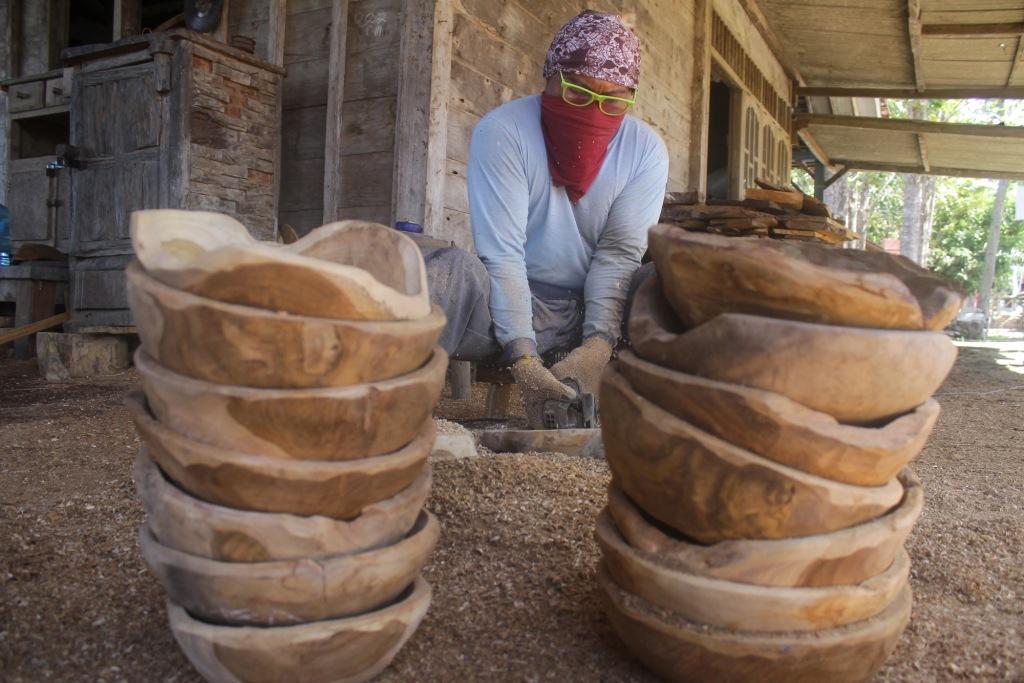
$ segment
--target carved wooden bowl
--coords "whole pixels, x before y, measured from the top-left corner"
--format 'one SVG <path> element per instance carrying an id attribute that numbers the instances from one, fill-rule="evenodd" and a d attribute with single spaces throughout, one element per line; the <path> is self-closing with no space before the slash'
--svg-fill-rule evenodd
<path id="1" fill-rule="evenodd" d="M 126 396 L 125 403 L 148 452 L 170 479 L 194 496 L 213 503 L 243 510 L 301 515 L 318 515 L 339 519 L 354 519 L 368 506 L 392 497 L 413 483 L 426 465 L 436 432 L 432 419 L 424 421 L 420 432 L 411 443 L 393 453 L 361 459 L 337 461 L 299 460 L 242 453 L 207 445 L 184 437 L 154 419 L 147 409 L 141 392 L 135 391 Z"/>
<path id="2" fill-rule="evenodd" d="M 700 545 L 689 541 L 645 514 L 613 483 L 609 488 L 608 510 L 618 531 L 627 542 L 640 553 L 657 556 L 659 560 L 692 574 L 721 580 L 779 587 L 816 587 L 857 584 L 879 575 L 892 565 L 921 513 L 924 498 L 919 480 L 907 469 L 900 477 L 905 494 L 898 506 L 888 513 L 864 523 L 825 534 L 774 540 L 728 540 L 709 545 Z"/>
<path id="3" fill-rule="evenodd" d="M 126 267 L 128 299 L 144 350 L 161 365 L 180 374 L 213 383 L 269 388 L 299 388 L 344 386 L 388 379 L 414 371 L 427 361 L 446 322 L 443 313 L 436 306 L 427 317 L 400 321 L 355 321 L 301 316 L 216 301 L 170 287 L 148 275 L 136 261 Z"/>
<path id="4" fill-rule="evenodd" d="M 441 393 L 447 366 L 447 354 L 437 347 L 431 360 L 418 370 L 394 379 L 346 387 L 299 389 L 262 389 L 209 383 L 183 376 L 158 365 L 141 349 L 136 352 L 135 360 L 150 407 L 160 421 L 175 432 L 199 442 L 235 451 L 284 458 L 319 460 L 344 460 L 374 456 L 395 451 L 408 445 L 422 429 Z"/>
<path id="5" fill-rule="evenodd" d="M 907 584 L 910 567 L 909 557 L 903 549 L 898 552 L 894 562 L 881 573 L 856 584 L 818 587 L 792 587 L 766 586 L 712 578 L 691 573 L 659 556 L 638 550 L 627 544 L 606 510 L 598 517 L 596 536 L 602 551 L 604 564 L 617 585 L 663 609 L 670 610 L 689 621 L 734 630 L 757 631 L 810 631 L 832 628 L 868 619 L 886 608 Z"/>
<path id="6" fill-rule="evenodd" d="M 130 222 L 131 239 L 137 256 L 148 273 L 169 286 L 219 301 L 313 317 L 361 320 L 409 320 L 429 316 L 431 308 L 423 258 L 416 244 L 398 231 L 373 223 L 352 220 L 323 225 L 292 244 L 282 245 L 254 240 L 241 224 L 227 216 L 215 213 L 163 209 L 132 212 Z"/>
<path id="7" fill-rule="evenodd" d="M 717 235 L 688 232 L 671 225 L 657 225 L 649 231 L 649 245 L 667 297 L 685 327 L 694 327 L 724 313 L 742 313 L 854 327 L 941 331 L 955 316 L 963 301 L 963 294 L 937 275 L 900 256 L 797 241 L 725 237 Z"/>
<path id="8" fill-rule="evenodd" d="M 213 504 L 190 495 L 170 482 L 143 450 L 136 460 L 134 473 L 136 485 L 147 515 L 147 523 L 155 538 L 163 545 L 187 554 L 225 562 L 261 562 L 349 554 L 391 545 L 401 540 L 413 527 L 430 491 L 431 471 L 428 464 L 411 485 L 389 498 L 369 505 L 354 519 L 347 521 L 317 515 L 311 516 L 247 511 Z"/>
<path id="9" fill-rule="evenodd" d="M 140 529 L 140 543 L 143 557 L 164 588 L 170 600 L 198 618 L 215 623 L 272 626 L 339 618 L 375 609 L 396 598 L 416 577 L 439 537 L 439 523 L 429 512 L 423 512 L 407 536 L 393 545 L 344 555 L 262 562 L 222 562 L 180 552 L 158 542 L 144 522 Z"/>
<path id="10" fill-rule="evenodd" d="M 305 683 L 361 683 L 372 679 L 385 669 L 418 627 L 427 612 L 431 598 L 431 587 L 422 578 L 418 578 L 394 603 L 377 610 L 356 616 L 298 625 L 266 627 L 215 625 L 198 620 L 176 604 L 168 602 L 168 617 L 174 637 L 193 666 L 211 683 L 265 683 L 269 681 L 301 681 Z"/>
<path id="11" fill-rule="evenodd" d="M 855 683 L 870 679 L 895 649 L 910 617 L 912 598 L 910 587 L 906 586 L 889 606 L 871 618 L 845 626 L 808 632 L 757 632 L 728 630 L 691 622 L 667 610 L 663 610 L 617 586 L 602 566 L 598 575 L 607 614 L 615 631 L 637 658 L 657 674 L 670 681 L 713 681 L 725 683 L 789 683 L 793 681 L 826 681 L 830 683 Z"/>
<path id="12" fill-rule="evenodd" d="M 921 451 L 939 415 L 939 404 L 930 398 L 912 412 L 878 426 L 854 426 L 842 424 L 829 415 L 805 407 L 779 394 L 681 373 L 644 361 L 631 352 L 621 352 L 616 367 L 639 394 L 661 408 L 698 428 L 744 449 L 803 471 L 840 482 L 865 486 L 880 486 L 888 482 Z"/>
<path id="13" fill-rule="evenodd" d="M 658 278 L 650 278 L 637 289 L 630 316 L 629 333 L 636 353 L 644 360 L 689 374 L 778 393 L 806 407 L 823 412 L 844 423 L 867 423 L 910 412 L 929 398 L 946 377 L 956 357 L 956 348 L 947 336 L 938 332 L 878 330 L 815 324 L 741 314 L 723 314 L 689 331 L 684 330 L 661 295 Z"/>
<path id="14" fill-rule="evenodd" d="M 599 391 L 603 417 L 602 427 L 606 456 L 614 478 L 629 497 L 651 516 L 701 543 L 712 543 L 729 539 L 765 539 L 812 535 L 838 530 L 875 518 L 899 504 L 903 489 L 897 480 L 880 487 L 853 486 L 818 477 L 775 462 L 732 445 L 694 427 L 639 396 L 614 367 L 607 368 Z"/>

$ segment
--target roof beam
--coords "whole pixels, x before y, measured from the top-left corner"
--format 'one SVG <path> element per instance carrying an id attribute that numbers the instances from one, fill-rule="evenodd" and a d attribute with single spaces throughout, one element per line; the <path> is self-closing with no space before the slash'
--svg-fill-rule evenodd
<path id="1" fill-rule="evenodd" d="M 824 126 L 897 131 L 908 133 L 942 133 L 946 134 L 995 138 L 1024 139 L 1024 127 L 996 125 L 965 124 L 936 122 L 905 119 L 891 119 L 853 116 L 837 116 L 814 114 L 798 114 L 794 119 L 796 130 L 801 131 L 809 126 Z"/>
<path id="2" fill-rule="evenodd" d="M 1018 43 L 1006 84 L 1009 88 L 1014 81 L 1021 63 L 1024 59 L 1024 35 L 1018 37 Z"/>
<path id="3" fill-rule="evenodd" d="M 1024 180 L 1024 172 L 1007 172 L 932 166 L 929 175 L 937 175 L 972 178 L 995 179 Z M 851 170 L 889 172 L 898 173 L 921 174 L 920 168 L 912 165 L 893 164 L 880 162 L 871 162 L 840 159 L 836 162 L 850 166 Z"/>
<path id="4" fill-rule="evenodd" d="M 1011 23 L 945 24 L 927 24 L 922 26 L 922 34 L 928 36 L 976 36 L 999 35 L 1018 35 L 1024 33 L 1024 22 L 1013 22 Z"/>
<path id="5" fill-rule="evenodd" d="M 921 165 L 924 174 L 930 173 L 930 166 L 926 140 L 924 133 L 916 133 L 916 138 Z"/>
<path id="6" fill-rule="evenodd" d="M 807 96 L 846 97 L 869 97 L 903 99 L 1024 99 L 1024 87 L 957 88 L 928 89 L 921 91 L 914 89 L 897 88 L 855 87 L 849 88 L 825 86 L 797 87 L 797 95 Z"/>
<path id="7" fill-rule="evenodd" d="M 738 0 L 750 20 L 753 24 L 791 80 L 798 85 L 804 85 L 805 81 L 796 67 L 791 55 L 777 35 L 764 15 L 756 0 Z"/>
<path id="8" fill-rule="evenodd" d="M 920 0 L 907 0 L 908 24 L 908 34 L 916 91 L 925 91 L 925 83 L 923 75 L 922 56 L 922 34 L 921 7 Z"/>
<path id="9" fill-rule="evenodd" d="M 821 164 L 831 172 L 834 166 L 828 155 L 820 145 L 810 131 L 805 129 L 801 129 L 796 132 L 799 137 L 817 160 Z"/>

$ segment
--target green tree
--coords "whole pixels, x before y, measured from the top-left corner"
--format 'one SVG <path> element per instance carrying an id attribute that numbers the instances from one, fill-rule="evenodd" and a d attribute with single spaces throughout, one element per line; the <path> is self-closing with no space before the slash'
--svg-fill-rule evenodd
<path id="1" fill-rule="evenodd" d="M 993 183 L 959 179 L 945 179 L 939 184 L 931 249 L 928 265 L 948 279 L 956 282 L 971 295 L 977 292 L 980 284 L 989 226 L 993 208 Z M 996 263 L 995 294 L 1007 294 L 1011 289 L 1010 277 L 1011 265 L 1024 263 L 1024 223 L 1014 221 L 1014 196 L 1011 191 L 1005 206 L 999 256 Z"/>

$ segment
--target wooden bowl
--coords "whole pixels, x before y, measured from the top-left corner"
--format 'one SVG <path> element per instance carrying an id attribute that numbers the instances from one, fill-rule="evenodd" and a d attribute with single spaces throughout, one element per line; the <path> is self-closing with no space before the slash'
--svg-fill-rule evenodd
<path id="1" fill-rule="evenodd" d="M 214 384 L 186 377 L 161 367 L 140 348 L 134 357 L 150 407 L 159 420 L 169 428 L 196 441 L 230 450 L 282 458 L 321 460 L 343 460 L 375 456 L 401 449 L 411 442 L 429 418 L 442 390 L 447 366 L 447 354 L 437 347 L 431 360 L 420 369 L 399 378 L 347 387 L 300 389 L 264 389 Z"/>
<path id="2" fill-rule="evenodd" d="M 896 480 L 879 487 L 863 487 L 835 482 L 782 465 L 732 445 L 690 425 L 639 396 L 614 367 L 607 368 L 599 391 L 603 417 L 602 428 L 607 460 L 614 478 L 629 497 L 651 516 L 703 544 L 730 539 L 764 539 L 814 535 L 848 527 L 879 516 L 894 507 L 902 498 L 902 487 Z"/>
<path id="3" fill-rule="evenodd" d="M 404 321 L 351 321 L 300 316 L 215 301 L 170 287 L 148 275 L 136 261 L 126 267 L 128 299 L 144 349 L 159 364 L 180 374 L 213 383 L 268 388 L 301 388 L 342 386 L 384 380 L 414 371 L 427 361 L 446 322 L 443 313 L 436 306 L 427 317 Z"/>
<path id="4" fill-rule="evenodd" d="M 304 683 L 359 683 L 371 680 L 387 667 L 397 653 L 416 630 L 426 613 L 431 599 L 431 588 L 422 578 L 418 578 L 394 603 L 377 610 L 352 617 L 292 626 L 263 627 L 214 625 L 197 620 L 180 607 L 168 601 L 168 617 L 174 637 L 190 662 L 206 680 L 212 683 L 266 683 L 270 681 L 300 681 Z"/>
<path id="5" fill-rule="evenodd" d="M 727 382 L 778 393 L 813 410 L 821 411 L 844 423 L 866 423 L 909 412 L 927 400 L 945 379 L 956 357 L 956 348 L 946 335 L 934 332 L 879 330 L 813 324 L 740 314 L 723 314 L 687 332 L 674 317 L 661 294 L 658 278 L 650 278 L 637 289 L 629 321 L 630 339 L 639 357 L 661 366 L 723 382 Z"/>
<path id="6" fill-rule="evenodd" d="M 939 404 L 930 398 L 910 413 L 875 427 L 843 425 L 827 414 L 809 409 L 779 394 L 681 373 L 644 361 L 629 351 L 620 353 L 617 368 L 639 394 L 656 405 L 700 429 L 742 448 L 797 469 L 840 482 L 865 486 L 883 486 L 920 453 L 939 415 Z"/>
<path id="7" fill-rule="evenodd" d="M 885 253 L 839 248 L 806 242 L 726 237 L 709 234 L 688 232 L 671 225 L 658 225 L 649 230 L 649 248 L 662 280 L 664 292 L 685 327 L 700 325 L 723 313 L 745 313 L 817 323 L 872 328 L 942 331 L 955 316 L 963 301 L 963 294 L 941 277 L 903 257 Z"/>
<path id="8" fill-rule="evenodd" d="M 646 515 L 613 482 L 609 488 L 608 509 L 620 534 L 634 548 L 689 573 L 716 579 L 767 586 L 792 587 L 816 587 L 858 584 L 880 574 L 892 565 L 921 513 L 924 498 L 919 480 L 908 470 L 899 476 L 905 491 L 901 503 L 890 512 L 868 522 L 826 534 L 777 540 L 730 540 L 708 545 L 701 545 L 690 542 Z"/>
<path id="9" fill-rule="evenodd" d="M 411 530 L 429 494 L 431 483 L 431 468 L 427 466 L 410 486 L 390 498 L 365 507 L 360 515 L 349 522 L 322 516 L 304 516 L 246 511 L 212 504 L 189 495 L 166 478 L 143 448 L 135 462 L 134 477 L 152 533 L 162 545 L 192 555 L 225 562 L 261 562 L 349 554 L 396 544 Z"/>
<path id="10" fill-rule="evenodd" d="M 154 419 L 146 408 L 141 392 L 135 391 L 126 396 L 125 403 L 148 452 L 170 479 L 192 495 L 209 502 L 242 510 L 290 514 L 304 516 L 317 515 L 338 519 L 355 519 L 369 506 L 390 498 L 406 488 L 416 480 L 426 464 L 436 433 L 433 420 L 425 420 L 418 437 L 396 452 L 368 458 L 339 461 L 293 460 L 270 456 L 252 455 L 214 447 L 183 437 Z"/>
<path id="11" fill-rule="evenodd" d="M 910 567 L 909 558 L 904 550 L 899 551 L 894 562 L 884 571 L 857 584 L 820 587 L 790 587 L 766 586 L 710 578 L 688 572 L 658 556 L 635 549 L 624 540 L 606 510 L 598 517 L 596 536 L 602 551 L 605 566 L 617 585 L 627 591 L 693 622 L 734 630 L 755 631 L 808 631 L 832 628 L 868 619 L 886 608 L 907 584 Z"/>
<path id="12" fill-rule="evenodd" d="M 755 632 L 721 629 L 688 621 L 673 613 L 659 608 L 617 586 L 602 566 L 598 574 L 605 610 L 615 631 L 634 655 L 646 666 L 669 681 L 692 682 L 712 681 L 724 683 L 784 683 L 803 682 L 854 683 L 868 680 L 893 652 L 910 618 L 912 598 L 911 589 L 907 585 L 887 608 L 872 618 L 845 626 L 811 632 Z"/>
<path id="13" fill-rule="evenodd" d="M 423 512 L 408 535 L 396 544 L 376 549 L 336 556 L 250 563 L 222 562 L 180 552 L 158 543 L 145 523 L 140 528 L 140 547 L 147 564 L 160 581 L 170 600 L 198 618 L 215 623 L 271 626 L 332 619 L 376 609 L 394 599 L 414 580 L 438 540 L 439 524 L 430 512 Z"/>
<path id="14" fill-rule="evenodd" d="M 431 308 L 423 258 L 415 243 L 399 231 L 366 221 L 345 221 L 323 225 L 292 244 L 282 245 L 254 240 L 240 223 L 226 216 L 205 212 L 159 209 L 132 212 L 129 226 L 135 253 L 148 273 L 166 285 L 219 301 L 314 317 L 365 320 L 407 320 L 429 316 Z"/>

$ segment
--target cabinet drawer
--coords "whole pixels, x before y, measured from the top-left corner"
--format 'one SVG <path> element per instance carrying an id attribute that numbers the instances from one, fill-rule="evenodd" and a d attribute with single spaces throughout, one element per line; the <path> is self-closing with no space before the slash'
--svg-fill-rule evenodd
<path id="1" fill-rule="evenodd" d="M 49 107 L 67 104 L 70 100 L 70 91 L 67 84 L 63 78 L 53 78 L 45 81 L 45 106 Z"/>
<path id="2" fill-rule="evenodd" d="M 9 111 L 13 113 L 16 112 L 40 108 L 44 106 L 44 81 L 31 81 L 33 82 L 20 83 L 10 86 L 8 92 L 8 101 Z"/>

